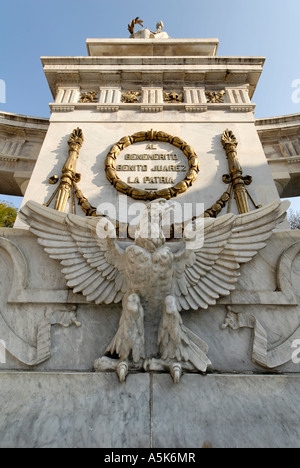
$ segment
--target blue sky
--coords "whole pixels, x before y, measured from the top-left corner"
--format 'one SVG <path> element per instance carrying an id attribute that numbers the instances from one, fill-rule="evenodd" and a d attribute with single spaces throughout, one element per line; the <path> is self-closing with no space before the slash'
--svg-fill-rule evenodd
<path id="1" fill-rule="evenodd" d="M 145 26 L 154 29 L 158 20 L 163 20 L 168 34 L 174 38 L 220 38 L 219 56 L 263 56 L 267 58 L 263 73 L 253 100 L 257 105 L 256 118 L 289 114 L 300 113 L 300 103 L 293 102 L 293 82 L 300 79 L 299 45 L 300 41 L 300 0 L 252 0 L 248 1 L 232 0 L 185 0 L 113 0 L 109 2 L 98 0 L 2 0 L 1 13 L 2 22 L 0 33 L 0 78 L 6 82 L 6 104 L 0 104 L 1 111 L 41 117 L 49 117 L 49 103 L 52 99 L 43 71 L 40 56 L 87 56 L 85 41 L 89 38 L 128 37 L 127 25 L 135 16 L 142 17 Z"/>

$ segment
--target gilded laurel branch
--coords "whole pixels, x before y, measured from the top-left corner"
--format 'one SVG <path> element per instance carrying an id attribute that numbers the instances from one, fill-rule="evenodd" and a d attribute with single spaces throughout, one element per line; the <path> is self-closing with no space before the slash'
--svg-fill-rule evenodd
<path id="1" fill-rule="evenodd" d="M 82 192 L 75 181 L 73 181 L 73 185 L 75 193 L 76 199 L 77 197 L 78 204 L 81 208 L 84 213 L 88 216 L 96 217 L 97 215 L 97 208 L 93 207 L 88 200 L 83 194 Z"/>
<path id="2" fill-rule="evenodd" d="M 143 20 L 138 17 L 136 17 L 136 18 L 132 20 L 130 24 L 128 26 L 128 32 L 129 30 L 130 34 L 134 34 L 134 30 L 136 25 L 139 24 L 142 28 L 143 26 Z"/>

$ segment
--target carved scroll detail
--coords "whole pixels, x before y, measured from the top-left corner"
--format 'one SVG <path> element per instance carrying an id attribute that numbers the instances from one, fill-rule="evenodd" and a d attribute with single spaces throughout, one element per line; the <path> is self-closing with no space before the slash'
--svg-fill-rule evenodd
<path id="1" fill-rule="evenodd" d="M 241 328 L 248 328 L 253 329 L 253 340 L 252 361 L 256 363 L 260 366 L 269 369 L 273 369 L 281 366 L 291 361 L 292 357 L 292 342 L 299 336 L 300 326 L 296 329 L 293 335 L 276 348 L 269 351 L 268 333 L 256 317 L 249 313 L 236 313 L 232 311 L 231 307 L 227 306 L 227 316 L 222 329 L 230 328 L 233 330 L 237 330 Z"/>
<path id="2" fill-rule="evenodd" d="M 17 335 L 5 319 L 3 313 L 0 308 L 0 334 L 4 343 L 7 351 L 21 362 L 29 366 L 34 366 L 46 361 L 51 358 L 51 325 L 58 325 L 68 327 L 73 324 L 80 328 L 81 324 L 77 321 L 76 306 L 62 306 L 44 307 L 43 318 L 37 322 L 36 347 L 30 344 Z M 27 286 L 28 274 L 28 264 L 21 250 L 8 239 L 0 238 L 0 249 L 4 249 L 11 259 L 13 267 L 13 281 L 11 286 L 11 290 L 7 292 L 8 298 L 8 302 L 12 299 L 12 295 L 18 295 L 21 299 Z M 27 304 L 30 312 L 31 304 Z M 7 303 L 0 306 L 8 307 Z M 26 303 L 24 297 L 24 304 Z"/>
<path id="3" fill-rule="evenodd" d="M 270 346 L 268 339 L 268 333 L 258 319 L 250 313 L 235 313 L 230 306 L 226 306 L 227 314 L 225 322 L 221 327 L 223 330 L 229 327 L 233 330 L 237 330 L 241 328 L 248 328 L 253 329 L 253 343 L 252 360 L 263 368 L 273 369 L 283 365 L 291 361 L 292 357 L 292 344 L 294 340 L 299 338 L 300 328 L 300 324 L 292 335 L 279 346 L 269 351 Z M 291 275 L 291 271 L 293 263 L 296 257 L 300 252 L 300 241 L 293 244 L 281 254 L 277 267 L 277 286 L 280 291 L 285 294 L 288 300 L 291 305 L 297 304 L 296 294 L 293 290 Z"/>

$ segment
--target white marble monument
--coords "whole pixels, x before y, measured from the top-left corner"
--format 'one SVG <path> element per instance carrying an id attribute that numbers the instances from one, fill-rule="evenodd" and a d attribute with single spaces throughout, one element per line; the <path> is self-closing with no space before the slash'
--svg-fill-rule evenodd
<path id="1" fill-rule="evenodd" d="M 0 230 L 0 340 L 5 349 L 0 363 L 3 416 L 0 420 L 0 447 L 117 447 L 190 448 L 211 445 L 215 447 L 298 447 L 300 403 L 298 398 L 300 341 L 300 234 L 287 230 L 284 218 L 288 205 L 281 202 L 257 131 L 252 100 L 264 63 L 263 57 L 217 57 L 218 39 L 170 39 L 160 21 L 152 33 L 138 17 L 129 25 L 130 39 L 87 39 L 88 57 L 42 57 L 43 66 L 53 97 L 49 126 L 14 229 Z M 173 422 L 176 414 L 183 416 L 179 425 Z"/>

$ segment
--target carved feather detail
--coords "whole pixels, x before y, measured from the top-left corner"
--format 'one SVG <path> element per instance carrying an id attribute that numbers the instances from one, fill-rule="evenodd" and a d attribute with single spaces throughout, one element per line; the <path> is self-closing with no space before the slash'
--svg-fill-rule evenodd
<path id="1" fill-rule="evenodd" d="M 107 349 L 105 354 L 109 354 L 113 355 L 116 353 L 120 358 L 123 361 L 127 360 L 130 356 L 131 353 L 133 362 L 138 363 L 141 359 L 145 359 L 144 338 L 144 312 L 140 302 L 139 297 L 135 294 L 131 294 L 125 302 L 122 313 L 118 330 L 115 336 Z"/>
<path id="2" fill-rule="evenodd" d="M 30 223 L 30 230 L 38 237 L 38 241 L 44 248 L 51 258 L 59 260 L 63 267 L 62 271 L 65 276 L 68 287 L 72 288 L 75 293 L 82 293 L 88 300 L 97 304 L 103 303 L 108 304 L 120 302 L 124 295 L 123 285 L 124 281 L 123 268 L 123 259 L 124 251 L 117 243 L 115 239 L 108 238 L 104 239 L 98 237 L 96 231 L 99 218 L 83 218 L 73 215 L 58 212 L 40 205 L 34 202 L 28 202 L 21 215 L 25 222 Z"/>
<path id="3" fill-rule="evenodd" d="M 91 302 L 108 304 L 121 301 L 128 289 L 129 285 L 134 286 L 134 290 L 128 291 L 140 294 L 147 299 L 147 290 L 151 297 L 155 289 L 162 302 L 168 294 L 174 294 L 181 309 L 205 309 L 215 304 L 219 297 L 228 295 L 235 289 L 240 273 L 240 266 L 250 261 L 266 244 L 278 222 L 287 209 L 287 204 L 279 201 L 258 210 L 242 215 L 229 214 L 216 219 L 204 218 L 203 244 L 199 247 L 186 239 L 183 249 L 173 256 L 163 238 L 154 247 L 151 239 L 142 239 L 143 243 L 139 246 L 141 240 L 137 237 L 136 242 L 123 251 L 116 239 L 108 238 L 102 239 L 97 236 L 97 223 L 105 222 L 109 225 L 109 221 L 95 218 L 83 218 L 58 212 L 29 201 L 20 213 L 23 218 L 51 258 L 59 260 L 62 265 L 67 284 L 76 293 L 81 293 Z M 203 224 L 196 222 L 186 228 L 186 232 L 193 227 L 198 234 Z M 158 290 L 158 277 L 165 279 Z M 156 201 L 158 210 L 163 208 Z M 150 253 L 149 246 L 155 250 Z M 111 224 L 110 229 L 115 229 Z"/>
<path id="4" fill-rule="evenodd" d="M 185 310 L 201 308 L 205 309 L 216 304 L 217 299 L 222 296 L 227 296 L 234 290 L 240 274 L 239 270 L 242 264 L 250 262 L 255 255 L 266 246 L 266 242 L 271 236 L 275 228 L 288 208 L 288 203 L 278 201 L 256 211 L 241 215 L 228 214 L 215 220 L 209 219 L 204 219 L 204 242 L 200 249 L 190 249 L 187 240 L 183 249 L 175 255 L 176 265 L 175 285 L 174 290 L 181 308 Z M 200 223 L 194 226 L 198 231 L 203 228 Z"/>
<path id="5" fill-rule="evenodd" d="M 158 344 L 160 348 L 161 358 L 166 361 L 189 362 L 198 370 L 201 372 L 205 372 L 211 363 L 207 357 L 208 349 L 208 345 L 187 328 L 184 325 L 176 304 L 176 299 L 170 296 L 166 300 L 163 315 L 159 329 L 158 338 Z"/>

